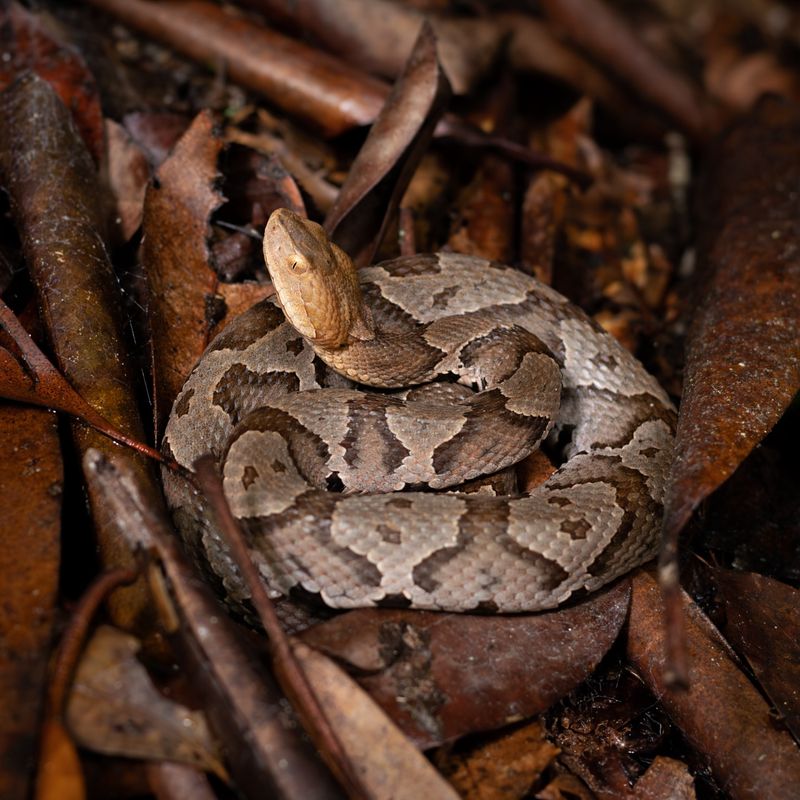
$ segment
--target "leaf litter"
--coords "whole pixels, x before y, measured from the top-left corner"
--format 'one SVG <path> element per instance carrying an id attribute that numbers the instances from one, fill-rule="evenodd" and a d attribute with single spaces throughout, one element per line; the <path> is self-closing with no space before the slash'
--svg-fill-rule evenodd
<path id="1" fill-rule="evenodd" d="M 51 315 L 40 351 L 17 322 L 31 291 L 13 269 L 3 281 L 2 395 L 13 401 L 54 408 L 147 445 L 146 425 L 162 417 L 191 365 L 221 323 L 271 292 L 258 257 L 258 229 L 278 203 L 323 220 L 362 261 L 398 252 L 395 230 L 412 231 L 405 248 L 449 248 L 500 258 L 546 279 L 575 299 L 641 357 L 677 397 L 684 383 L 678 451 L 668 506 L 669 559 L 694 508 L 707 504 L 717 527 L 704 536 L 702 515 L 691 521 L 695 549 L 729 565 L 765 550 L 772 501 L 737 515 L 742 493 L 713 491 L 727 479 L 794 469 L 783 438 L 757 447 L 797 393 L 797 251 L 795 165 L 797 79 L 786 53 L 797 46 L 777 16 L 769 28 L 752 9 L 722 18 L 712 4 L 684 44 L 707 63 L 706 73 L 685 69 L 672 51 L 675 3 L 660 3 L 658 12 L 631 18 L 599 0 L 542 3 L 543 14 L 463 15 L 439 2 L 418 11 L 392 3 L 385 8 L 406 20 L 401 55 L 392 55 L 377 27 L 343 24 L 345 37 L 325 25 L 300 42 L 292 9 L 279 2 L 257 2 L 265 17 L 207 3 L 156 4 L 140 0 L 92 0 L 167 44 L 163 50 L 105 24 L 121 53 L 164 75 L 163 96 L 183 99 L 157 113 L 135 97 L 135 79 L 101 105 L 126 109 L 102 123 L 92 72 L 124 74 L 125 59 L 64 44 L 82 18 L 82 43 L 101 17 L 84 7 L 52 12 L 66 23 L 60 33 L 10 3 L 2 47 L 16 49 L 4 82 L 10 86 L 24 66 L 50 78 L 54 68 L 31 57 L 30 41 L 45 41 L 51 63 L 67 64 L 59 94 L 71 104 L 97 164 L 104 158 L 102 128 L 112 132 L 110 200 L 88 215 L 98 242 L 110 232 L 112 262 L 137 247 L 141 217 L 152 326 L 151 349 L 135 343 L 129 373 L 118 379 L 147 424 L 110 410 L 94 379 L 77 378 L 59 340 L 78 354 L 90 345 Z M 341 666 L 295 642 L 344 751 L 342 763 L 330 760 L 334 742 L 316 744 L 351 796 L 450 795 L 473 797 L 790 797 L 797 778 L 796 701 L 787 675 L 793 652 L 766 632 L 797 633 L 794 590 L 767 578 L 719 571 L 692 591 L 723 597 L 722 635 L 672 584 L 670 635 L 682 639 L 689 691 L 670 686 L 660 589 L 651 571 L 634 574 L 631 615 L 626 584 L 545 616 L 491 619 L 373 610 L 350 612 L 302 634 Z M 264 667 L 264 642 L 234 627 L 212 646 L 199 645 L 210 621 L 225 617 L 208 594 L 195 598 L 193 573 L 172 554 L 167 578 L 151 565 L 146 593 L 115 618 L 124 629 L 136 621 L 147 663 L 181 661 L 209 692 L 195 697 L 216 736 L 231 744 L 221 754 L 234 784 L 248 797 L 270 784 L 280 796 L 336 796 L 332 777 L 280 720 L 289 712 Z M 50 270 L 37 251 L 29 196 L 57 198 L 51 183 L 69 186 L 55 167 L 23 186 L 7 157 L 1 170 L 41 306 L 73 295 L 80 283 L 74 271 Z M 110 471 L 93 455 L 84 468 L 96 515 L 122 485 L 137 500 L 112 523 L 124 562 L 142 542 L 140 530 L 164 528 L 161 508 L 124 462 Z M 61 136 L 70 124 L 59 110 L 31 133 L 13 114 L 4 134 L 17 154 L 36 146 L 38 134 Z M 158 411 L 146 404 L 130 373 L 149 369 L 152 351 Z M 442 72 L 429 34 L 407 67 L 405 59 L 426 15 L 439 35 Z M 686 215 L 691 161 L 705 174 L 695 220 Z M 105 195 L 85 157 L 69 153 L 58 164 L 78 164 L 95 200 Z M 695 144 L 711 142 L 726 120 L 734 124 L 708 151 L 663 135 L 674 124 Z M 356 13 L 361 5 L 318 2 L 301 13 Z M 102 289 L 95 304 L 121 320 L 119 301 Z M 116 353 L 118 334 L 106 328 L 91 346 Z M 176 50 L 213 66 L 209 77 L 174 54 Z M 753 104 L 764 86 L 778 89 L 785 99 Z M 526 465 L 526 487 L 553 467 Z M 725 521 L 737 519 L 737 545 L 727 546 Z M 435 772 L 408 742 L 430 748 Z M 298 95 L 289 90 L 292 71 L 306 76 Z M 154 645 L 155 617 L 171 636 Z M 287 754 L 290 775 L 276 769 L 275 753 Z M 165 310 L 176 291 L 181 324 Z M 461 98 L 447 103 L 445 72 Z M 161 169 L 143 201 L 142 188 L 152 169 Z M 168 773 L 154 768 L 145 773 L 152 787 Z M 778 499 L 787 493 L 777 477 L 767 485 Z M 771 573 L 793 579 L 786 558 Z M 104 218 L 116 201 L 117 234 Z M 245 94 L 230 81 L 240 81 L 269 102 Z M 359 128 L 379 119 L 363 146 Z M 26 776 L 8 773 L 23 797 Z M 203 30 L 202 51 L 185 36 Z M 679 354 L 688 327 L 686 367 Z M 383 730 L 397 744 L 378 746 Z M 457 58 L 476 72 L 458 74 Z M 444 148 L 433 132 L 450 132 Z M 387 84 L 406 67 L 393 92 Z M 13 86 L 3 100 L 13 110 Z"/>

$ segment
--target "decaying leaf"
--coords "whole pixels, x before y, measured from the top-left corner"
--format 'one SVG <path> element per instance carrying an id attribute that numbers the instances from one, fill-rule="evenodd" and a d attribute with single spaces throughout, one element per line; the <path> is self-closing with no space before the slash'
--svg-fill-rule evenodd
<path id="1" fill-rule="evenodd" d="M 55 414 L 40 410 L 0 402 L 0 492 L 2 511 L 0 515 L 0 573 L 4 576 L 2 586 L 3 601 L 0 605 L 0 704 L 4 710 L 0 717 L 0 751 L 14 757 L 0 759 L 0 796 L 8 799 L 30 796 L 31 769 L 38 744 L 36 735 L 45 696 L 45 683 L 52 639 L 60 556 L 60 521 L 63 472 Z"/>
<path id="2" fill-rule="evenodd" d="M 635 800 L 695 800 L 694 781 L 685 764 L 674 759 L 658 756 L 654 760 L 643 776 L 636 783 L 634 794 Z"/>
<path id="3" fill-rule="evenodd" d="M 689 662 L 689 689 L 666 686 L 665 679 L 665 653 L 664 610 L 660 588 L 651 571 L 641 570 L 635 573 L 628 632 L 627 654 L 631 663 L 690 743 L 709 764 L 716 779 L 737 800 L 764 798 L 791 798 L 800 782 L 800 753 L 788 731 L 776 729 L 768 705 L 732 659 L 725 641 L 699 609 L 688 601 L 684 601 L 685 633 Z"/>
<path id="4" fill-rule="evenodd" d="M 756 677 L 775 707 L 778 715 L 792 733 L 796 740 L 800 741 L 800 592 L 790 586 L 757 574 L 716 569 L 713 576 L 724 605 L 726 620 L 723 633 L 740 655 L 747 660 Z"/>
<path id="5" fill-rule="evenodd" d="M 438 61 L 434 34 L 428 25 L 424 25 L 405 70 L 395 85 L 352 166 L 335 204 L 326 217 L 324 226 L 329 236 L 361 267 L 369 264 L 384 234 L 390 216 L 395 211 L 415 169 L 431 139 L 435 126 L 442 114 L 450 95 L 449 85 Z"/>
<path id="6" fill-rule="evenodd" d="M 541 722 L 535 721 L 510 731 L 494 736 L 487 742 L 450 753 L 437 752 L 435 762 L 437 766 L 454 786 L 464 800 L 521 800 L 529 795 L 531 789 L 560 750 L 546 738 L 546 731 Z"/>
<path id="7" fill-rule="evenodd" d="M 77 670 L 67 707 L 67 721 L 73 734 L 82 746 L 101 752 L 135 758 L 179 761 L 201 767 L 222 776 L 226 773 L 202 713 L 190 710 L 162 696 L 155 687 L 143 666 L 135 657 L 141 647 L 137 639 L 109 626 L 101 626 L 89 642 Z"/>
<path id="8" fill-rule="evenodd" d="M 304 641 L 356 668 L 359 682 L 419 746 L 430 747 L 477 730 L 488 730 L 542 712 L 587 677 L 616 639 L 627 613 L 629 589 L 624 581 L 572 607 L 536 615 L 488 617 L 427 612 L 366 609 L 353 611 L 316 626 L 303 634 Z"/>
<path id="9" fill-rule="evenodd" d="M 99 164 L 104 157 L 104 140 L 103 119 L 95 79 L 77 50 L 59 40 L 42 17 L 31 13 L 14 0 L 9 0 L 0 7 L 0 52 L 3 56 L 0 62 L 0 88 L 5 88 L 26 71 L 32 71 L 52 86 L 71 113 L 81 135 L 95 162 Z"/>
<path id="10" fill-rule="evenodd" d="M 773 427 L 800 387 L 800 218 L 797 213 L 800 164 L 795 146 L 800 135 L 800 110 L 774 97 L 761 102 L 753 112 L 727 134 L 714 150 L 698 206 L 702 209 L 700 257 L 705 269 L 705 281 L 688 338 L 684 386 L 677 431 L 676 452 L 666 499 L 665 526 L 668 536 L 677 536 L 698 504 L 731 475 L 750 451 Z"/>
<path id="11" fill-rule="evenodd" d="M 152 299 L 150 318 L 153 340 L 159 344 L 153 350 L 157 432 L 161 431 L 172 404 L 188 374 L 207 345 L 212 325 L 206 314 L 206 298 L 214 296 L 218 281 L 217 276 L 210 267 L 207 241 L 209 216 L 225 199 L 213 188 L 218 175 L 217 160 L 223 141 L 215 135 L 213 119 L 209 113 L 200 113 L 157 172 L 155 181 L 148 189 L 145 199 L 143 225 L 144 238 L 142 259 L 146 270 Z"/>
<path id="12" fill-rule="evenodd" d="M 564 217 L 565 201 L 562 182 L 559 176 L 546 172 L 541 172 L 532 177 L 526 189 L 522 208 L 521 257 L 524 270 L 548 285 L 552 282 L 554 257 L 557 231 Z"/>
<path id="13" fill-rule="evenodd" d="M 295 653 L 314 692 L 369 796 L 375 800 L 417 800 L 421 797 L 456 800 L 457 794 L 391 721 L 371 697 L 328 657 L 301 643 L 296 643 Z"/>
<path id="14" fill-rule="evenodd" d="M 146 155 L 142 147 L 136 143 L 123 126 L 109 119 L 105 125 L 106 136 L 108 144 L 108 167 L 109 181 L 115 200 L 116 212 L 114 221 L 122 242 L 127 242 L 139 228 L 142 221 L 144 199 L 147 186 L 150 179 L 150 166 Z"/>
<path id="15" fill-rule="evenodd" d="M 479 168 L 468 187 L 462 192 L 457 213 L 448 242 L 448 248 L 458 252 L 507 263 L 513 260 L 514 224 L 513 204 L 514 188 L 514 172 L 510 163 L 497 155 L 489 154 L 483 157 Z"/>

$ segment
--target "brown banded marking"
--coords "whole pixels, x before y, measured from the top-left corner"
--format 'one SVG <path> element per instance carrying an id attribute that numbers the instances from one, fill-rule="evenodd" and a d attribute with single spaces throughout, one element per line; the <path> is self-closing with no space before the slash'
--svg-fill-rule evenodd
<path id="1" fill-rule="evenodd" d="M 390 428 L 387 418 L 387 407 L 386 398 L 380 396 L 364 394 L 348 402 L 349 420 L 346 434 L 339 443 L 345 452 L 344 459 L 348 466 L 375 469 L 387 474 L 394 473 L 411 453 Z"/>
<path id="2" fill-rule="evenodd" d="M 262 339 L 276 329 L 286 323 L 285 317 L 279 307 L 270 299 L 255 306 L 248 313 L 248 324 L 246 329 L 240 325 L 228 325 L 212 340 L 205 354 L 224 350 L 242 351 L 248 348 L 256 341 Z"/>
<path id="3" fill-rule="evenodd" d="M 194 389 L 189 388 L 180 395 L 174 406 L 172 414 L 173 413 L 178 419 L 188 413 L 191 400 L 194 394 Z"/>
<path id="4" fill-rule="evenodd" d="M 300 382 L 295 374 L 288 372 L 254 372 L 242 364 L 234 363 L 218 380 L 213 392 L 213 404 L 221 408 L 229 417 L 233 426 L 239 422 L 239 411 L 242 406 L 241 397 L 250 394 L 265 398 L 272 394 L 284 394 L 298 391 Z"/>

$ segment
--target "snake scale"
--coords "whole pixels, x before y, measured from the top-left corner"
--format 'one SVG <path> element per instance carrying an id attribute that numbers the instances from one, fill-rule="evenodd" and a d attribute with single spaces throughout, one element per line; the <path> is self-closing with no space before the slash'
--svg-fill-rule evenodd
<path id="1" fill-rule="evenodd" d="M 557 292 L 509 266 L 455 253 L 404 257 L 356 271 L 348 257 L 327 239 L 321 227 L 282 208 L 271 215 L 265 234 L 265 257 L 280 301 L 269 297 L 235 320 L 212 341 L 177 397 L 165 433 L 163 449 L 187 468 L 202 454 L 212 452 L 221 465 L 225 492 L 246 533 L 256 564 L 272 593 L 313 595 L 334 608 L 387 605 L 458 611 L 522 612 L 552 608 L 576 594 L 596 589 L 651 558 L 657 550 L 664 486 L 672 451 L 676 412 L 658 382 L 606 332 Z M 236 604 L 248 595 L 200 498 L 179 475 L 164 471 L 165 490 L 181 534 Z M 430 491 L 504 468 L 534 449 L 545 437 L 557 441 L 564 459 L 551 478 L 524 496 Z M 446 379 L 439 388 L 381 392 L 353 388 L 356 382 L 388 387 L 425 384 L 438 376 Z"/>

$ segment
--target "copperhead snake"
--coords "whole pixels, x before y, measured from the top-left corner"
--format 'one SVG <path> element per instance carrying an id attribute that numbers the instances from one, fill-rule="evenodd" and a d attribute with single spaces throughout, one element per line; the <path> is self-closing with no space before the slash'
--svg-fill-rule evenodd
<path id="1" fill-rule="evenodd" d="M 212 341 L 177 397 L 165 433 L 163 450 L 187 467 L 209 450 L 220 461 L 227 499 L 242 523 L 261 574 L 273 593 L 314 595 L 332 607 L 399 605 L 438 610 L 539 611 L 600 587 L 651 558 L 657 550 L 664 488 L 674 438 L 675 410 L 658 382 L 624 349 L 585 314 L 552 289 L 505 265 L 455 253 L 403 257 L 356 272 L 349 258 L 328 240 L 321 227 L 282 208 L 271 215 L 264 237 L 265 258 L 280 301 L 269 297 L 239 317 Z M 165 470 L 163 484 L 180 532 L 235 604 L 248 594 L 200 499 L 183 479 Z M 525 497 L 430 492 L 504 467 L 523 457 L 547 437 L 560 443 L 565 461 L 547 481 Z M 353 390 L 354 382 L 390 387 L 424 384 L 437 376 L 450 377 L 441 389 L 383 393 Z"/>

